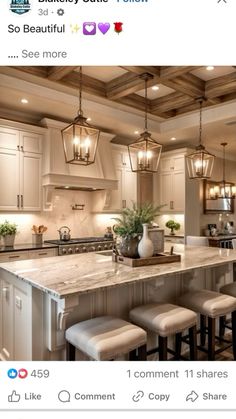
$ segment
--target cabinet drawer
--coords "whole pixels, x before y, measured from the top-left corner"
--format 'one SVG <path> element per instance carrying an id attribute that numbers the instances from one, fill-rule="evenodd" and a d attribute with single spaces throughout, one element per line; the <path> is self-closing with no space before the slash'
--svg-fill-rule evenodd
<path id="1" fill-rule="evenodd" d="M 42 250 L 34 251 L 29 251 L 29 259 L 42 258 L 49 257 L 58 256 L 58 249 L 40 249 Z"/>
<path id="2" fill-rule="evenodd" d="M 28 259 L 28 252 L 8 252 L 10 253 L 0 255 L 0 263 L 6 262 L 10 262 L 19 260 L 23 260 Z"/>

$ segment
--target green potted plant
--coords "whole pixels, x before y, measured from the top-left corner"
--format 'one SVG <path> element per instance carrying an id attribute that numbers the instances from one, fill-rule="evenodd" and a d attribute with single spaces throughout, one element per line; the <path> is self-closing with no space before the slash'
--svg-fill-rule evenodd
<path id="1" fill-rule="evenodd" d="M 149 224 L 154 221 L 155 217 L 159 215 L 160 208 L 161 208 L 165 205 L 154 207 L 153 204 L 148 203 L 141 205 L 133 204 L 132 208 L 127 208 L 123 209 L 119 218 L 112 218 L 117 222 L 113 227 L 114 233 L 121 238 L 121 243 L 119 247 L 120 253 L 124 256 L 132 258 L 136 258 L 139 257 L 138 248 L 138 244 L 143 232 L 143 224 Z"/>
<path id="2" fill-rule="evenodd" d="M 0 236 L 4 237 L 3 238 L 5 248 L 6 247 L 12 247 L 14 244 L 15 237 L 17 230 L 17 225 L 14 223 L 10 223 L 9 221 L 5 220 L 5 222 L 1 224 L 0 225 Z"/>
<path id="3" fill-rule="evenodd" d="M 180 228 L 180 223 L 176 222 L 173 220 L 168 220 L 165 225 L 165 226 L 171 230 L 170 233 L 171 235 L 175 235 L 175 230 L 179 230 Z"/>

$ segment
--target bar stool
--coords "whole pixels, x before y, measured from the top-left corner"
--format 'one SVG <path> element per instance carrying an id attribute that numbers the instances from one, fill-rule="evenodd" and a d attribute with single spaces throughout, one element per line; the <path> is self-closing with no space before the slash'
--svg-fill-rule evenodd
<path id="1" fill-rule="evenodd" d="M 66 359 L 74 362 L 76 349 L 78 349 L 88 356 L 97 361 L 112 360 L 121 355 L 129 353 L 129 360 L 146 360 L 146 349 L 147 335 L 144 330 L 128 322 L 121 319 L 108 316 L 102 316 L 77 323 L 66 330 L 65 339 L 66 337 Z"/>
<path id="2" fill-rule="evenodd" d="M 182 334 L 187 328 L 189 331 L 189 339 L 184 341 L 190 345 L 190 360 L 197 360 L 197 345 L 196 334 L 197 314 L 192 311 L 182 307 L 167 303 L 150 303 L 148 304 L 139 306 L 132 309 L 129 314 L 130 320 L 137 325 L 158 335 L 158 347 L 147 351 L 148 355 L 159 351 L 159 360 L 167 360 L 168 352 L 174 355 L 174 359 L 181 359 L 181 350 Z M 175 351 L 168 348 L 168 337 L 173 335 L 175 336 Z"/>
<path id="3" fill-rule="evenodd" d="M 222 316 L 220 317 L 219 328 L 219 335 L 222 340 L 223 340 L 225 333 L 225 328 L 232 330 L 231 319 L 227 319 L 227 317 L 226 316 Z M 220 292 L 224 294 L 229 295 L 236 298 L 236 282 L 235 282 L 224 285 L 220 288 Z M 229 325 L 230 323 L 230 327 Z"/>
<path id="4" fill-rule="evenodd" d="M 200 313 L 200 325 L 201 341 L 198 349 L 208 353 L 208 360 L 215 360 L 215 355 L 221 352 L 227 348 L 233 345 L 233 351 L 234 359 L 236 359 L 236 298 L 220 293 L 204 289 L 199 290 L 193 290 L 179 297 L 179 302 L 181 305 L 194 311 Z M 227 341 L 229 344 L 215 351 L 215 339 L 223 340 L 221 338 L 215 336 L 215 319 L 231 314 L 232 324 L 232 342 Z M 208 334 L 208 344 L 207 349 L 204 348 L 206 336 Z"/>

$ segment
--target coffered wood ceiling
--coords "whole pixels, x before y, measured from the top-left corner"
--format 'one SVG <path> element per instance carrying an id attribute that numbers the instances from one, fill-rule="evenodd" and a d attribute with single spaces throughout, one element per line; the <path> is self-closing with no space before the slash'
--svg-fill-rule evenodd
<path id="1" fill-rule="evenodd" d="M 162 67 L 158 66 L 125 66 L 121 67 L 83 67 L 83 91 L 91 95 L 131 107 L 138 110 L 144 111 L 145 107 L 144 91 L 144 81 L 139 77 L 145 73 L 150 73 L 153 77 L 148 83 L 148 112 L 165 120 L 169 119 L 182 114 L 199 109 L 199 104 L 197 100 L 200 96 L 205 98 L 204 106 L 207 107 L 221 104 L 236 99 L 236 66 L 228 67 L 219 67 L 217 72 L 217 67 L 211 72 L 207 72 L 205 67 L 181 66 Z M 59 84 L 77 89 L 79 88 L 79 66 L 59 67 L 22 67 L 15 67 L 19 70 Z M 152 86 L 159 86 L 155 96 Z"/>

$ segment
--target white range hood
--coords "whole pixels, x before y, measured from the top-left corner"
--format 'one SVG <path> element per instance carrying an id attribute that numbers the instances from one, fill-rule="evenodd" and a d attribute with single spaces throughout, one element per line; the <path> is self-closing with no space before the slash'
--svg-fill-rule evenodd
<path id="1" fill-rule="evenodd" d="M 50 209 L 52 201 L 52 191 L 55 189 L 86 191 L 92 192 L 104 190 L 109 192 L 118 188 L 118 182 L 115 175 L 112 159 L 110 140 L 115 136 L 101 131 L 95 163 L 88 166 L 83 166 L 66 163 L 65 159 L 61 133 L 66 124 L 62 122 L 44 118 L 42 121 L 43 126 L 47 128 L 47 131 L 44 143 L 44 153 L 45 157 L 42 178 L 44 197 L 44 209 Z"/>

